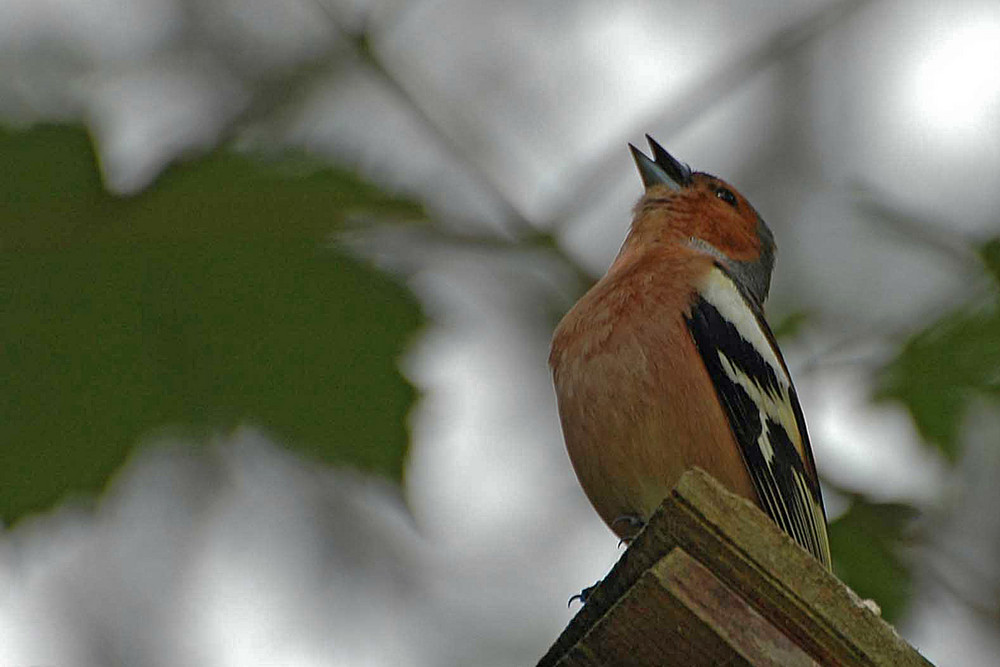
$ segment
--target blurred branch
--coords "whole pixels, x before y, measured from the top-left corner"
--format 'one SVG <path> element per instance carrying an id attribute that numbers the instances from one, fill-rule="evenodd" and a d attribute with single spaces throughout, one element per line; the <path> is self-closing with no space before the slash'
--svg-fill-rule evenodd
<path id="1" fill-rule="evenodd" d="M 583 171 L 574 181 L 580 184 L 554 216 L 542 227 L 556 234 L 585 211 L 607 196 L 614 184 L 609 182 L 607 176 L 617 162 L 628 138 L 656 129 L 657 134 L 669 136 L 678 132 L 713 106 L 729 96 L 749 80 L 779 60 L 790 57 L 809 45 L 817 38 L 851 18 L 861 9 L 871 4 L 872 0 L 843 0 L 828 3 L 811 15 L 779 30 L 769 39 L 734 58 L 714 73 L 693 83 L 690 92 L 676 96 L 676 100 L 665 104 L 667 111 L 647 115 L 638 119 L 631 128 L 609 144 Z"/>
<path id="2" fill-rule="evenodd" d="M 884 360 L 883 356 L 876 353 L 862 354 L 847 354 L 852 349 L 869 343 L 881 334 L 867 330 L 862 333 L 856 333 L 843 337 L 819 351 L 814 353 L 804 360 L 796 370 L 796 376 L 806 376 L 827 368 L 836 367 L 844 368 L 852 366 L 866 368 L 870 368 Z"/>
<path id="3" fill-rule="evenodd" d="M 818 371 L 823 368 L 857 366 L 870 368 L 886 363 L 895 352 L 884 349 L 887 344 L 897 344 L 939 320 L 942 314 L 953 311 L 956 305 L 953 295 L 948 295 L 940 303 L 927 308 L 927 313 L 918 317 L 912 322 L 894 322 L 878 328 L 870 326 L 862 331 L 851 332 L 828 344 L 820 350 L 809 355 L 796 369 L 796 375 L 807 375 Z M 976 304 L 977 300 L 985 302 L 992 301 L 992 297 L 985 293 L 966 300 L 965 305 Z"/>
<path id="4" fill-rule="evenodd" d="M 858 184 L 855 188 L 856 207 L 875 224 L 882 225 L 908 244 L 924 246 L 946 260 L 970 279 L 966 304 L 973 304 L 977 301 L 992 302 L 994 298 L 992 283 L 984 280 L 979 290 L 975 289 L 975 277 L 983 272 L 982 264 L 975 251 L 976 239 L 954 231 L 957 226 L 953 224 L 943 225 L 924 216 L 903 209 L 869 187 Z M 862 332 L 851 333 L 832 343 L 822 350 L 813 354 L 802 364 L 799 373 L 805 374 L 834 365 L 872 365 L 886 360 L 877 350 L 866 354 L 850 354 L 852 350 L 865 346 L 870 346 L 879 339 L 900 341 L 938 320 L 942 314 L 953 310 L 955 306 L 954 298 L 949 295 L 944 301 L 929 308 L 928 313 L 913 323 L 893 324 L 878 332 L 870 328 Z"/>
<path id="5" fill-rule="evenodd" d="M 383 219 L 376 219 L 370 216 L 361 216 L 348 221 L 351 225 L 347 233 L 368 229 L 376 225 L 382 230 L 393 230 L 407 234 L 414 240 L 433 242 L 437 246 L 448 246 L 465 250 L 488 252 L 514 252 L 523 253 L 530 250 L 538 250 L 544 252 L 551 258 L 564 265 L 572 277 L 574 283 L 572 287 L 575 294 L 581 294 L 598 279 L 563 250 L 554 236 L 544 231 L 537 231 L 514 240 L 487 233 L 472 233 L 458 230 L 463 226 L 457 226 L 446 228 L 439 226 L 430 227 L 425 221 L 410 221 L 397 218 Z M 473 223 L 463 227 L 470 229 L 477 228 Z"/>
<path id="6" fill-rule="evenodd" d="M 936 548 L 942 558 L 953 567 L 946 570 L 945 566 L 931 558 L 923 558 L 921 564 L 921 574 L 940 586 L 964 606 L 982 619 L 995 625 L 1000 623 L 1000 595 L 1000 586 L 967 559 L 952 551 L 944 549 L 940 544 Z M 978 580 L 975 584 L 975 593 L 971 586 L 961 586 L 953 580 L 952 571 L 956 568 L 961 568 L 967 575 L 971 570 Z M 925 545 L 927 549 L 934 551 L 935 547 Z"/>
<path id="7" fill-rule="evenodd" d="M 274 123 L 275 116 L 287 115 L 287 110 L 299 108 L 308 95 L 312 93 L 315 83 L 321 81 L 328 81 L 335 75 L 345 70 L 347 50 L 343 45 L 339 45 L 324 58 L 299 66 L 292 75 L 283 74 L 261 81 L 254 92 L 252 102 L 227 127 L 227 133 L 221 137 L 220 143 L 240 138 L 247 127 L 262 118 Z"/>
<path id="8" fill-rule="evenodd" d="M 428 95 L 415 92 L 426 88 L 406 84 L 388 68 L 373 46 L 375 39 L 368 27 L 348 25 L 327 2 L 317 0 L 317 4 L 349 45 L 353 56 L 367 67 L 410 108 L 443 148 L 483 185 L 502 207 L 512 234 L 511 238 L 482 235 L 469 235 L 450 229 L 435 228 L 436 239 L 442 242 L 468 247 L 514 250 L 527 247 L 544 248 L 569 268 L 583 286 L 589 285 L 595 278 L 559 245 L 558 236 L 563 227 L 608 194 L 608 165 L 618 158 L 625 137 L 610 143 L 607 149 L 586 168 L 586 174 L 570 199 L 547 224 L 538 225 L 529 220 L 503 191 L 488 171 L 456 136 L 451 123 L 443 124 L 425 101 Z M 844 0 L 830 3 L 806 18 L 779 30 L 770 38 L 730 62 L 670 107 L 666 114 L 659 113 L 640 119 L 626 135 L 665 125 L 675 132 L 728 96 L 744 82 L 777 61 L 794 54 L 831 29 L 841 24 L 873 0 Z"/>
<path id="9" fill-rule="evenodd" d="M 390 71 L 373 47 L 374 38 L 367 27 L 355 28 L 346 25 L 323 0 L 317 0 L 317 4 L 328 17 L 331 23 L 350 44 L 357 59 L 364 64 L 395 94 L 413 111 L 420 121 L 435 137 L 441 146 L 459 162 L 463 164 L 490 193 L 504 210 L 508 224 L 514 226 L 514 233 L 529 236 L 535 233 L 536 227 L 515 205 L 481 163 L 473 158 L 460 141 L 439 122 L 426 104 L 414 91 L 415 86 L 407 86 Z"/>
<path id="10" fill-rule="evenodd" d="M 566 267 L 575 278 L 577 290 L 582 293 L 597 279 L 577 261 L 563 250 L 552 233 L 541 230 L 526 217 L 503 191 L 481 163 L 477 161 L 460 141 L 439 122 L 429 108 L 413 90 L 414 86 L 407 86 L 385 65 L 372 45 L 375 39 L 367 26 L 350 27 L 323 0 L 317 0 L 317 4 L 350 46 L 352 55 L 367 67 L 412 110 L 419 120 L 432 134 L 441 146 L 483 185 L 504 210 L 504 216 L 512 234 L 506 237 L 490 234 L 477 234 L 458 231 L 460 227 L 473 228 L 477 225 L 451 225 L 447 228 L 439 225 L 429 229 L 425 223 L 419 224 L 398 220 L 381 222 L 381 228 L 404 226 L 412 233 L 416 230 L 426 238 L 433 232 L 434 243 L 457 246 L 467 249 L 498 251 L 521 251 L 532 248 L 544 250 Z"/>
<path id="11" fill-rule="evenodd" d="M 905 211 L 897 205 L 889 203 L 884 195 L 878 195 L 868 186 L 858 184 L 855 188 L 857 199 L 856 205 L 859 210 L 871 219 L 898 234 L 900 238 L 912 243 L 919 243 L 935 251 L 961 269 L 973 273 L 979 270 L 979 260 L 972 249 L 975 243 L 972 238 L 955 231 L 956 225 L 947 225 L 947 231 L 943 230 L 941 224 L 911 211 Z"/>

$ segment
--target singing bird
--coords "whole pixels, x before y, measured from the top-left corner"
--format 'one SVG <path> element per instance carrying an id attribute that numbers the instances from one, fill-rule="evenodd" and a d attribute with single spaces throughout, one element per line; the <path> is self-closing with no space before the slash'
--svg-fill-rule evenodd
<path id="1" fill-rule="evenodd" d="M 629 144 L 646 191 L 634 208 L 632 223 L 620 251 L 608 271 L 567 313 L 555 330 L 549 359 L 566 447 L 580 483 L 599 515 L 620 538 L 628 541 L 647 520 L 687 468 L 698 465 L 731 490 L 757 504 L 799 544 L 830 569 L 831 562 L 824 506 L 805 422 L 790 375 L 763 314 L 775 257 L 773 233 L 747 200 L 727 183 L 709 173 L 693 172 L 647 135 L 653 160 Z"/>

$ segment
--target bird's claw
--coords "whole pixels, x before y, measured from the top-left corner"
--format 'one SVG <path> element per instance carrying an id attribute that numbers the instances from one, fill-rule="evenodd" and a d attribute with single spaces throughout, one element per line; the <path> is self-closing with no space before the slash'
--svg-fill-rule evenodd
<path id="1" fill-rule="evenodd" d="M 593 585 L 585 588 L 579 593 L 572 596 L 567 603 L 568 608 L 574 600 L 579 600 L 584 606 L 591 594 L 597 587 L 600 582 L 598 581 Z"/>
<path id="2" fill-rule="evenodd" d="M 615 525 L 621 523 L 627 524 L 627 527 L 635 531 L 621 538 L 618 545 L 620 548 L 623 544 L 628 546 L 645 526 L 646 522 L 642 517 L 636 514 L 626 514 L 615 518 L 611 523 L 609 527 L 615 532 Z"/>

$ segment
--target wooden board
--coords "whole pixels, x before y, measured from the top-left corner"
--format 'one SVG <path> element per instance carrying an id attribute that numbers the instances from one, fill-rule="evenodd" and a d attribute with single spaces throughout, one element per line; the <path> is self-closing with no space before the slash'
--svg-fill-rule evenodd
<path id="1" fill-rule="evenodd" d="M 845 586 L 788 537 L 757 507 L 726 490 L 700 469 L 687 472 L 606 578 L 591 592 L 587 602 L 541 661 L 538 667 L 591 667 L 615 665 L 803 665 L 925 667 L 931 664 Z"/>

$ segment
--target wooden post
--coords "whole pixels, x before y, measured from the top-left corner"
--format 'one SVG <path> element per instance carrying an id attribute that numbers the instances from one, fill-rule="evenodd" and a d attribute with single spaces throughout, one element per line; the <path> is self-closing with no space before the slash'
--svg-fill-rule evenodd
<path id="1" fill-rule="evenodd" d="M 779 528 L 753 504 L 727 491 L 703 470 L 688 471 L 608 575 L 590 592 L 587 602 L 537 666 L 542 667 L 578 667 L 666 665 L 843 666 L 927 667 L 931 664 L 896 634 L 895 630 Z"/>

